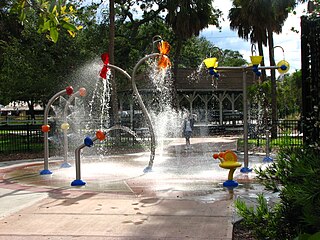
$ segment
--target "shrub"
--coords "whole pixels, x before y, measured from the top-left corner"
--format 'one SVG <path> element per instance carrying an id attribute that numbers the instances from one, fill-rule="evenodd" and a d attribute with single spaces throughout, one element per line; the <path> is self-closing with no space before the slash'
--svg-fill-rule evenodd
<path id="1" fill-rule="evenodd" d="M 260 239 L 292 239 L 301 233 L 314 234 L 320 230 L 320 162 L 317 152 L 307 148 L 300 149 L 282 149 L 279 153 L 277 160 L 265 169 L 259 168 L 256 172 L 260 181 L 266 189 L 275 192 L 279 191 L 280 201 L 272 210 L 265 207 L 266 201 L 262 201 L 263 196 L 258 196 L 258 204 L 255 210 L 247 206 L 242 203 L 236 202 L 236 208 L 240 216 L 244 218 L 244 222 L 248 227 L 252 226 L 254 234 Z M 268 229 L 262 231 L 263 227 Z M 260 218 L 262 214 L 265 218 Z"/>

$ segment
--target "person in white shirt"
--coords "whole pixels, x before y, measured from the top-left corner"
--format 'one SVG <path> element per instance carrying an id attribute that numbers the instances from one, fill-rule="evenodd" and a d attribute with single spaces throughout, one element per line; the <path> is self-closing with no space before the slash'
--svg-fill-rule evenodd
<path id="1" fill-rule="evenodd" d="M 184 120 L 183 129 L 183 134 L 186 140 L 186 148 L 190 148 L 190 137 L 191 139 L 194 123 L 195 121 L 192 115 L 193 114 L 189 114 Z"/>

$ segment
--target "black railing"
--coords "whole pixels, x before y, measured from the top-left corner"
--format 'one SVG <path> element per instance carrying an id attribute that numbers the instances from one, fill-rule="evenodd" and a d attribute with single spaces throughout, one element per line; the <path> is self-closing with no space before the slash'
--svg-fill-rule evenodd
<path id="1" fill-rule="evenodd" d="M 43 151 L 43 134 L 41 131 L 41 125 L 24 124 L 24 125 L 19 124 L 17 125 L 6 125 L 0 126 L 0 153 L 5 154 L 19 152 L 26 152 Z M 301 131 L 300 121 L 296 120 L 277 120 L 277 138 L 271 140 L 271 146 L 298 146 L 302 145 L 303 139 L 303 135 Z M 150 139 L 148 128 L 138 128 L 133 131 L 137 134 L 134 136 L 121 130 L 117 130 L 110 133 L 106 141 L 102 143 L 98 142 L 96 144 L 100 145 L 106 144 L 109 146 L 119 145 L 124 146 L 133 146 L 138 143 L 141 143 L 147 146 Z M 234 126 L 232 125 L 219 125 L 215 126 L 207 125 L 200 125 L 196 127 L 194 136 L 214 136 L 220 134 L 243 134 L 243 126 L 239 125 Z M 249 126 L 249 135 L 250 141 L 254 141 L 256 146 L 264 146 L 267 138 L 267 131 L 268 127 L 263 126 L 261 122 L 251 120 Z M 83 131 L 80 135 L 84 137 L 88 135 L 89 137 L 91 133 Z M 57 133 L 52 128 L 52 134 Z M 95 131 L 92 131 L 92 136 L 93 137 Z"/>
<path id="2" fill-rule="evenodd" d="M 265 146 L 269 135 L 270 142 L 270 146 L 275 146 L 279 147 L 286 146 L 292 146 L 290 147 L 301 146 L 303 143 L 303 135 L 301 131 L 301 122 L 298 120 L 277 120 L 276 124 L 277 126 L 277 138 L 271 140 L 270 126 L 265 126 L 262 121 L 251 121 L 249 127 L 249 137 L 251 140 L 250 142 L 257 146 Z"/>
<path id="3" fill-rule="evenodd" d="M 309 17 L 303 16 L 301 19 L 301 51 L 302 73 L 302 112 L 301 116 L 302 122 L 302 128 L 304 135 L 304 142 L 309 145 L 318 146 L 320 145 L 320 88 L 319 80 L 320 76 L 320 17 Z"/>
<path id="4" fill-rule="evenodd" d="M 18 152 L 32 152 L 39 151 L 43 150 L 43 135 L 41 131 L 41 125 L 23 124 L 25 125 L 6 125 L 0 126 L 0 153 L 5 153 L 3 154 Z"/>

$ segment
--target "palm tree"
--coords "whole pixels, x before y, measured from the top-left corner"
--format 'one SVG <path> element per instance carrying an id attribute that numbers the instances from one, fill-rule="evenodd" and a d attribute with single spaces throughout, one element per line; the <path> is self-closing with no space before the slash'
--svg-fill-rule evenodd
<path id="1" fill-rule="evenodd" d="M 184 41 L 194 36 L 198 36 L 201 30 L 205 28 L 210 24 L 218 25 L 218 18 L 221 13 L 220 11 L 213 8 L 211 0 L 171 0 L 167 2 L 166 8 L 168 11 L 166 18 L 166 22 L 171 26 L 175 34 L 176 40 L 176 45 L 174 59 L 174 65 L 173 72 L 174 76 L 173 83 L 173 107 L 177 109 L 179 105 L 178 103 L 176 89 L 176 80 L 177 72 L 179 65 L 179 59 L 181 52 L 181 48 Z"/>
<path id="2" fill-rule="evenodd" d="M 243 38 L 246 39 L 250 38 L 252 42 L 258 42 L 259 52 L 261 55 L 260 46 L 262 50 L 262 43 L 265 44 L 265 40 L 267 40 L 269 48 L 269 57 L 271 66 L 275 66 L 274 55 L 273 33 L 281 33 L 283 25 L 288 16 L 289 10 L 290 8 L 294 8 L 296 4 L 294 0 L 234 0 L 233 3 L 234 8 L 230 10 L 229 17 L 232 24 L 230 24 L 231 28 L 238 29 L 238 35 Z M 276 138 L 277 133 L 276 128 L 277 113 L 276 86 L 275 70 L 271 69 L 271 90 L 272 125 L 271 132 L 272 138 Z"/>
<path id="3" fill-rule="evenodd" d="M 266 17 L 264 13 L 263 8 L 269 7 L 262 3 L 255 5 L 253 5 L 252 0 L 234 0 L 233 5 L 234 7 L 230 9 L 228 17 L 230 21 L 230 26 L 231 30 L 238 30 L 238 36 L 248 41 L 249 39 L 252 44 L 257 43 L 258 47 L 258 51 L 260 56 L 264 56 L 263 50 L 263 46 L 267 46 L 267 32 L 265 28 L 261 27 L 261 23 L 262 19 Z M 261 75 L 262 82 L 266 77 L 266 72 L 262 70 L 262 77 Z M 262 59 L 261 65 L 264 66 L 264 60 Z M 260 11 L 263 15 L 263 17 L 260 13 Z"/>

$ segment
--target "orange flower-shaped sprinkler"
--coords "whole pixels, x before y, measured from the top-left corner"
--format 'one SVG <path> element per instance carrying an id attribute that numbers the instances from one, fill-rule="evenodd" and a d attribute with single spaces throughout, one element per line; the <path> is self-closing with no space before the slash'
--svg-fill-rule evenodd
<path id="1" fill-rule="evenodd" d="M 158 63 L 158 67 L 164 69 L 171 66 L 171 63 L 169 57 L 167 55 L 169 54 L 170 50 L 170 44 L 168 42 L 161 40 L 158 44 L 158 49 L 161 55 L 159 60 Z"/>
<path id="2" fill-rule="evenodd" d="M 219 159 L 220 161 L 219 167 L 226 169 L 229 169 L 228 180 L 223 183 L 223 186 L 226 187 L 237 187 L 239 183 L 233 180 L 233 175 L 236 169 L 237 168 L 241 166 L 242 164 L 237 161 L 237 156 L 234 152 L 230 150 L 226 150 L 225 152 L 220 152 L 218 155 L 217 153 L 213 154 L 213 158 L 215 159 Z"/>

